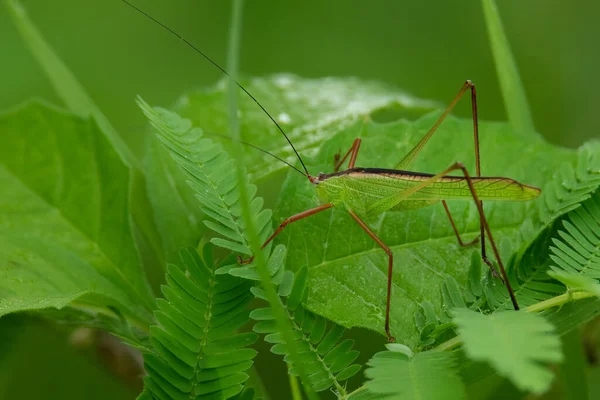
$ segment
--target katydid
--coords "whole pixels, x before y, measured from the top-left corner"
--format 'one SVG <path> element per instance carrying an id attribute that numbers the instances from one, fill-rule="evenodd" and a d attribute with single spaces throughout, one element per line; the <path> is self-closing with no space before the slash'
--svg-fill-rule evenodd
<path id="1" fill-rule="evenodd" d="M 504 177 L 481 177 L 476 91 L 474 83 L 467 80 L 453 100 L 426 134 L 393 169 L 355 167 L 362 139 L 357 138 L 342 158 L 339 154 L 334 156 L 334 173 L 311 175 L 299 154 L 283 129 L 265 108 L 239 82 L 233 82 L 254 101 L 274 124 L 290 145 L 297 157 L 303 170 L 264 150 L 260 150 L 282 161 L 307 178 L 313 184 L 321 202 L 318 206 L 285 219 L 260 248 L 265 247 L 289 224 L 335 207 L 346 210 L 354 220 L 386 253 L 388 257 L 386 310 L 384 329 L 390 342 L 395 341 L 390 330 L 390 316 L 393 263 L 393 252 L 369 227 L 362 219 L 386 212 L 413 210 L 441 202 L 460 246 L 468 246 L 480 241 L 482 258 L 491 270 L 493 275 L 500 278 L 506 285 L 514 310 L 520 309 L 483 210 L 483 201 L 526 201 L 538 197 L 542 190 Z M 475 175 L 471 176 L 465 166 L 459 162 L 454 163 L 444 170 L 435 174 L 409 171 L 411 165 L 444 120 L 467 91 L 471 93 L 475 156 Z M 472 199 L 476 205 L 480 222 L 480 236 L 466 244 L 460 236 L 446 202 L 455 199 Z M 127 1 L 123 1 L 180 39 L 230 78 L 228 73 L 203 52 L 177 33 Z M 486 253 L 485 240 L 486 235 L 500 271 L 499 274 Z M 238 257 L 239 262 L 246 264 L 252 262 L 253 256 L 246 260 Z M 340 171 L 341 166 L 349 157 L 347 169 Z M 454 171 L 459 171 L 461 176 L 449 175 Z"/>

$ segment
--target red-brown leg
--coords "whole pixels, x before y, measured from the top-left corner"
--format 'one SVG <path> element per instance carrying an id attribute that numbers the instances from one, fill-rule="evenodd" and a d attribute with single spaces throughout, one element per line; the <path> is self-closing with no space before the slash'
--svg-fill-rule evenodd
<path id="1" fill-rule="evenodd" d="M 492 248 L 500 269 L 501 277 L 506 286 L 514 308 L 516 310 L 520 310 L 513 290 L 511 286 L 499 253 L 484 213 L 482 203 L 479 199 L 470 176 L 465 166 L 461 163 L 454 163 L 454 164 L 442 172 L 424 182 L 409 189 L 406 191 L 415 192 L 434 183 L 440 178 L 447 175 L 451 172 L 460 169 L 465 177 L 470 191 L 477 208 L 480 218 L 480 222 Z M 492 272 L 498 274 L 493 267 L 493 264 L 486 257 L 484 260 L 492 270 Z"/>
<path id="2" fill-rule="evenodd" d="M 388 271 L 387 294 L 386 306 L 385 327 L 385 331 L 388 337 L 388 342 L 395 342 L 395 338 L 391 335 L 389 326 L 390 318 L 391 294 L 392 275 L 393 265 L 393 254 L 390 248 L 377 237 L 375 233 L 371 231 L 369 227 L 353 212 L 350 210 L 348 210 L 351 216 L 372 239 L 385 251 L 388 256 Z"/>
<path id="3" fill-rule="evenodd" d="M 320 206 L 305 211 L 290 217 L 283 221 L 275 231 L 265 242 L 261 247 L 261 250 L 268 245 L 285 227 L 291 223 L 308 217 L 330 208 L 334 206 L 333 203 L 327 203 Z M 244 260 L 238 255 L 238 262 L 241 264 L 248 264 L 252 262 L 254 258 L 253 256 L 248 259 Z"/>
<path id="4" fill-rule="evenodd" d="M 452 227 L 460 246 L 464 247 L 468 247 L 473 245 L 480 241 L 481 236 L 484 232 L 480 233 L 480 235 L 468 243 L 464 243 L 459 233 L 455 223 L 448 208 L 446 201 L 442 200 L 443 205 Z M 482 240 L 482 257 L 483 261 L 487 264 L 491 271 L 493 276 L 502 280 L 503 281 L 502 277 L 495 268 L 492 262 L 487 257 L 485 254 L 485 241 Z M 483 226 L 480 222 L 480 229 L 483 230 Z"/>
<path id="5" fill-rule="evenodd" d="M 470 81 L 466 81 L 466 85 L 470 88 L 471 92 L 472 111 L 474 135 L 475 158 L 476 164 L 476 176 L 481 176 L 480 155 L 479 137 L 478 128 L 478 118 L 476 94 L 476 89 L 474 84 Z M 496 270 L 492 262 L 488 258 L 486 254 L 485 231 L 483 222 L 480 219 L 480 229 L 481 251 L 482 259 L 488 266 L 495 277 L 499 277 L 502 279 Z M 480 205 L 483 211 L 483 204 L 481 201 Z"/>
<path id="6" fill-rule="evenodd" d="M 472 116 L 473 120 L 474 142 L 476 168 L 476 172 L 475 176 L 481 176 L 480 153 L 478 122 L 477 99 L 477 95 L 475 85 L 469 80 L 467 80 L 462 87 L 451 103 L 447 108 L 442 115 L 430 130 L 426 136 L 429 137 L 439 126 L 463 95 L 469 90 L 471 91 Z M 487 256 L 486 251 L 485 234 L 484 225 L 480 219 L 480 233 L 479 238 L 481 242 L 481 253 L 483 261 L 487 264 L 494 276 L 500 277 L 493 264 Z M 444 207 L 450 220 L 459 242 L 463 247 L 464 245 L 458 234 L 454 223 L 445 203 L 444 202 Z M 483 208 L 483 202 L 479 203 Z"/>
<path id="7" fill-rule="evenodd" d="M 478 242 L 479 241 L 479 237 L 477 237 L 471 241 L 467 243 L 464 243 L 459 233 L 455 223 L 452 217 L 446 202 L 445 200 L 442 200 L 442 204 L 448 217 L 456 237 L 458 241 L 460 246 L 465 247 L 471 246 Z"/>
<path id="8" fill-rule="evenodd" d="M 356 138 L 353 143 L 351 147 L 348 151 L 343 158 L 339 159 L 339 155 L 338 153 L 334 159 L 335 167 L 333 172 L 338 172 L 340 167 L 343 163 L 348 157 L 350 154 L 350 160 L 348 164 L 348 169 L 353 168 L 355 164 L 356 159 L 360 146 L 361 142 L 361 138 Z"/>

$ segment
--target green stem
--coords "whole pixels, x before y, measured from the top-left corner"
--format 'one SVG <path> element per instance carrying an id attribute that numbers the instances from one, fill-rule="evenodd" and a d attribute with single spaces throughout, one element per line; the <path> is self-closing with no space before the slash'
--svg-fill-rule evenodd
<path id="1" fill-rule="evenodd" d="M 524 309 L 525 312 L 540 312 L 555 307 L 561 306 L 571 301 L 581 300 L 586 298 L 597 297 L 597 295 L 593 293 L 585 291 L 576 291 L 572 292 L 567 292 L 563 294 L 530 306 Z M 456 336 L 434 348 L 435 350 L 444 351 L 451 350 L 453 349 L 461 344 L 461 340 L 460 336 Z M 367 390 L 367 387 L 363 385 L 349 394 L 346 398 L 352 399 L 352 396 L 362 391 Z"/>
<path id="2" fill-rule="evenodd" d="M 483 11 L 497 74 L 503 97 L 506 112 L 510 123 L 514 130 L 523 133 L 534 133 L 535 129 L 532 115 L 520 77 L 518 69 L 512 53 L 494 0 L 482 0 Z"/>
<path id="3" fill-rule="evenodd" d="M 283 336 L 292 360 L 299 360 L 297 348 L 292 333 L 292 326 L 290 321 L 272 282 L 266 263 L 266 259 L 261 247 L 256 218 L 252 213 L 244 158 L 245 153 L 240 140 L 237 99 L 237 88 L 236 79 L 239 62 L 238 61 L 242 16 L 243 0 L 234 0 L 233 5 L 228 57 L 228 70 L 230 77 L 228 88 L 228 110 L 231 136 L 234 154 L 238 155 L 235 159 L 237 180 L 240 197 L 241 216 L 245 226 L 245 231 L 249 246 L 252 251 L 256 268 L 259 273 L 266 296 L 272 308 L 279 331 L 283 333 Z M 311 400 L 318 400 L 318 396 L 310 386 L 305 366 L 299 361 L 295 366 L 301 378 L 306 393 Z"/>
<path id="4" fill-rule="evenodd" d="M 292 399 L 295 400 L 302 400 L 302 396 L 298 382 L 297 377 L 288 373 L 289 381 L 292 394 Z"/>
<path id="5" fill-rule="evenodd" d="M 367 387 L 363 385 L 347 395 L 347 396 L 342 399 L 343 400 L 349 399 L 351 400 L 352 396 L 365 390 L 367 390 Z"/>
<path id="6" fill-rule="evenodd" d="M 596 296 L 594 293 L 583 291 L 568 292 L 563 294 L 546 300 L 532 305 L 524 309 L 525 312 L 540 312 L 551 308 L 560 306 L 572 301 L 574 301 Z M 439 345 L 434 349 L 443 351 L 447 350 L 451 350 L 461 344 L 461 336 L 455 336 L 455 337 Z"/>

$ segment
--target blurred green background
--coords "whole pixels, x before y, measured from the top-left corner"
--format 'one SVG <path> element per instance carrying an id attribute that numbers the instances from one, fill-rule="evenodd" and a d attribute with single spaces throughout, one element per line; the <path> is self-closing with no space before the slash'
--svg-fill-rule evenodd
<path id="1" fill-rule="evenodd" d="M 451 2 L 442 0 L 402 1 L 247 1 L 245 6 L 241 71 L 248 76 L 290 71 L 305 77 L 350 76 L 383 81 L 421 98 L 448 103 L 466 78 L 477 83 L 480 117 L 486 120 L 506 120 L 505 113 L 479 1 L 467 0 Z M 169 106 L 181 94 L 193 88 L 211 84 L 221 77 L 218 71 L 184 45 L 119 1 L 23 0 L 23 4 L 47 40 L 75 74 L 106 115 L 135 150 L 139 151 L 145 120 L 133 101 L 135 94 L 142 94 L 149 103 Z M 597 22 L 600 3 L 589 0 L 498 0 L 498 7 L 533 111 L 536 127 L 549 141 L 574 148 L 589 138 L 599 137 L 600 77 L 597 72 L 600 61 L 600 26 Z M 90 352 L 73 350 L 67 339 L 67 332 L 29 318 L 14 316 L 0 320 L 0 372 L 0 399 L 38 399 L 44 393 L 52 398 L 101 398 L 133 398 L 133 391 L 99 366 Z M 180 33 L 210 55 L 219 63 L 224 64 L 231 6 L 228 1 L 138 0 L 133 2 Z M 40 97 L 61 105 L 45 76 L 17 34 L 4 7 L 0 7 L 0 109 L 10 108 L 32 97 Z M 468 100 L 456 112 L 462 116 L 469 116 Z"/>

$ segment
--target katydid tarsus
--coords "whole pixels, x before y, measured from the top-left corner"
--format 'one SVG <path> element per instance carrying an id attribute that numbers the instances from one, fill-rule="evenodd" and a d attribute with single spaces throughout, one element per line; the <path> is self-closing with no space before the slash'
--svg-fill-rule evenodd
<path id="1" fill-rule="evenodd" d="M 302 170 L 266 151 L 262 151 L 284 162 L 303 175 L 313 184 L 322 202 L 316 207 L 292 216 L 284 220 L 262 246 L 267 246 L 287 225 L 332 208 L 345 209 L 352 218 L 388 255 L 386 308 L 384 329 L 390 342 L 395 340 L 390 331 L 390 318 L 392 279 L 394 260 L 392 251 L 369 227 L 363 220 L 386 212 L 413 210 L 441 202 L 460 246 L 468 246 L 480 241 L 482 258 L 491 270 L 493 275 L 499 277 L 505 284 L 515 310 L 520 309 L 483 210 L 483 200 L 524 201 L 536 198 L 541 193 L 540 189 L 520 183 L 510 178 L 481 176 L 476 92 L 474 83 L 466 81 L 454 99 L 424 136 L 393 169 L 355 167 L 362 139 L 357 138 L 342 158 L 339 154 L 333 157 L 334 172 L 327 174 L 321 173 L 315 176 L 310 174 L 299 154 L 283 129 L 259 101 L 240 84 L 234 81 L 237 86 L 257 104 L 285 138 L 301 163 Z M 413 162 L 447 116 L 466 92 L 471 92 L 476 175 L 472 176 L 461 162 L 454 163 L 444 170 L 435 174 L 409 171 Z M 455 199 L 471 199 L 476 206 L 480 223 L 480 236 L 467 244 L 462 240 L 445 201 Z M 127 4 L 181 40 L 229 77 L 228 73 L 202 51 L 173 30 L 127 1 L 122 0 Z M 499 268 L 499 274 L 486 253 L 486 236 Z M 347 169 L 340 171 L 341 166 L 349 157 Z M 244 260 L 238 257 L 240 263 L 250 263 L 254 257 Z M 449 175 L 455 170 L 462 174 L 458 176 Z"/>

